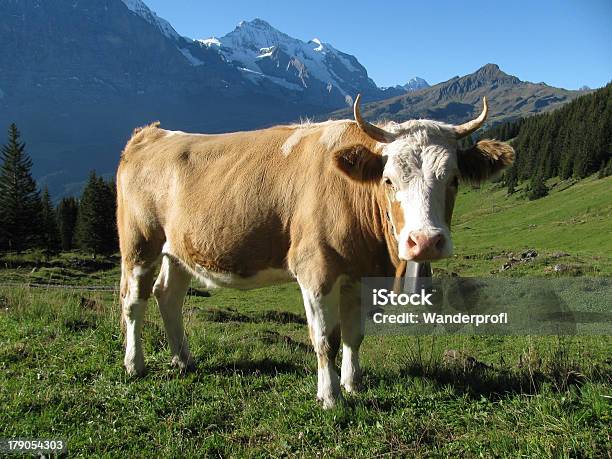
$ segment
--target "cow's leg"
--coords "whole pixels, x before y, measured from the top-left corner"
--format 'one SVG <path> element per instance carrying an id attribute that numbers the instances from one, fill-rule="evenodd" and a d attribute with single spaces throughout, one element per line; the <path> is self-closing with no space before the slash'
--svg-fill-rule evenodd
<path id="1" fill-rule="evenodd" d="M 144 374 L 145 369 L 141 335 L 144 318 L 148 299 L 151 293 L 153 281 L 153 264 L 136 264 L 129 266 L 123 261 L 122 266 L 121 294 L 122 298 L 122 313 L 125 324 L 125 333 L 126 347 L 124 361 L 125 367 L 129 375 L 140 375 Z"/>
<path id="2" fill-rule="evenodd" d="M 318 361 L 318 383 L 317 398 L 323 403 L 323 407 L 327 409 L 333 407 L 341 397 L 339 379 L 335 366 L 335 360 L 339 349 L 340 339 L 339 310 L 339 283 L 337 282 L 331 290 L 327 292 L 320 288 L 313 288 L 302 283 L 298 277 L 303 297 L 308 323 L 310 336 Z"/>
<path id="3" fill-rule="evenodd" d="M 347 392 L 356 392 L 359 388 L 361 380 L 361 371 L 359 361 L 359 349 L 364 337 L 364 316 L 361 309 L 360 292 L 358 285 L 352 283 L 348 283 L 342 286 L 340 302 L 340 313 L 342 340 L 342 355 L 341 378 L 341 384 Z"/>
<path id="4" fill-rule="evenodd" d="M 194 362 L 191 356 L 186 335 L 184 331 L 182 306 L 192 277 L 166 255 L 163 258 L 159 275 L 153 289 L 163 320 L 172 356 L 172 364 L 176 366 L 183 372 L 194 367 Z"/>

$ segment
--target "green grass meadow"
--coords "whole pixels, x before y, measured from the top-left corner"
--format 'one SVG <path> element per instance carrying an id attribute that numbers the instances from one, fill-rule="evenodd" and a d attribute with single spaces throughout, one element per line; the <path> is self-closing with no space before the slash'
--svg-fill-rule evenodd
<path id="1" fill-rule="evenodd" d="M 316 402 L 316 359 L 310 347 L 299 287 L 292 283 L 244 292 L 226 289 L 205 292 L 194 285 L 185 303 L 185 322 L 198 369 L 184 376 L 172 368 L 161 319 L 154 300 L 150 300 L 143 334 L 148 373 L 142 378 L 128 378 L 123 369 L 123 340 L 116 286 L 118 278 L 117 258 L 93 261 L 79 254 L 63 254 L 42 262 L 35 253 L 1 258 L 0 285 L 0 437 L 61 438 L 68 442 L 68 457 L 499 457 L 610 458 L 612 449 L 612 336 L 367 336 L 362 347 L 363 391 L 346 397 L 346 404 L 326 412 Z M 453 272 L 463 276 L 610 276 L 612 272 L 612 178 L 553 183 L 550 195 L 531 203 L 494 186 L 460 191 L 453 227 L 456 255 L 433 266 L 438 274 Z M 65 284 L 76 286 L 109 286 L 108 292 L 53 288 Z M 535 249 L 539 255 L 529 262 L 510 260 L 526 249 Z"/>

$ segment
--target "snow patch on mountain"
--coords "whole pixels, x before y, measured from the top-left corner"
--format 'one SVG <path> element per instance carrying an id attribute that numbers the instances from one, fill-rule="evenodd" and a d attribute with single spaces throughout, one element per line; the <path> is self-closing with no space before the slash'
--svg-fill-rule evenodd
<path id="1" fill-rule="evenodd" d="M 180 36 L 171 25 L 169 22 L 164 19 L 159 17 L 156 13 L 149 9 L 145 3 L 141 0 L 121 0 L 129 10 L 133 12 L 158 29 L 165 36 L 173 40 L 179 40 Z"/>
<path id="2" fill-rule="evenodd" d="M 266 22 L 260 19 L 255 19 L 251 21 L 241 21 L 233 31 L 220 38 L 213 37 L 196 41 L 204 46 L 217 49 L 228 62 L 233 62 L 243 69 L 247 69 L 262 75 L 274 82 L 284 81 L 283 86 L 296 86 L 296 84 L 276 75 L 271 75 L 266 69 L 272 67 L 280 70 L 282 66 L 286 72 L 293 72 L 302 87 L 307 89 L 312 79 L 318 80 L 324 84 L 329 92 L 335 87 L 343 96 L 347 95 L 345 81 L 333 70 L 334 64 L 343 66 L 346 72 L 363 72 L 365 69 L 358 69 L 344 53 L 339 52 L 329 44 L 315 38 L 307 42 L 291 37 L 279 31 Z M 287 64 L 279 56 L 279 52 L 286 56 Z"/>
<path id="3" fill-rule="evenodd" d="M 322 43 L 318 38 L 315 38 L 310 41 L 318 46 L 312 50 L 319 52 L 320 52 L 324 50 L 324 47 Z"/>
<path id="4" fill-rule="evenodd" d="M 303 91 L 304 88 L 294 83 L 289 82 L 281 78 L 276 77 L 264 74 L 260 72 L 254 71 L 248 68 L 238 67 L 238 70 L 244 72 L 244 76 L 251 81 L 255 83 L 260 83 L 263 78 L 285 88 L 296 91 Z"/>
<path id="5" fill-rule="evenodd" d="M 415 77 L 411 79 L 403 86 L 408 92 L 413 92 L 421 89 L 430 87 L 429 83 L 425 80 L 419 77 Z"/>
<path id="6" fill-rule="evenodd" d="M 260 54 L 255 58 L 258 59 L 259 59 L 272 56 L 274 51 L 276 48 L 276 46 L 271 46 L 273 47 L 265 47 L 260 49 Z"/>
<path id="7" fill-rule="evenodd" d="M 195 41 L 207 47 L 211 47 L 214 46 L 219 47 L 221 46 L 221 42 L 220 42 L 217 38 L 213 37 L 206 39 L 200 39 Z"/>

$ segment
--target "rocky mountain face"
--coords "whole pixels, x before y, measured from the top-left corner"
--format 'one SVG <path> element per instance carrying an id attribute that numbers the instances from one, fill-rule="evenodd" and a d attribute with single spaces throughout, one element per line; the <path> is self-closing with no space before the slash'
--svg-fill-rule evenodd
<path id="1" fill-rule="evenodd" d="M 316 38 L 306 42 L 299 40 L 279 31 L 260 18 L 249 22 L 243 21 L 231 32 L 220 38 L 214 37 L 197 41 L 203 46 L 216 51 L 243 73 L 244 77 L 256 84 L 266 87 L 268 91 L 281 90 L 296 94 L 302 99 L 309 100 L 321 105 L 334 106 L 351 105 L 354 94 L 361 93 L 366 100 L 378 100 L 405 92 L 401 90 L 393 89 L 385 90 L 377 87 L 373 80 L 369 78 L 366 70 L 354 56 L 342 52 Z"/>
<path id="2" fill-rule="evenodd" d="M 262 20 L 245 22 L 219 40 L 219 45 L 180 36 L 169 23 L 155 14 L 140 0 L 0 0 L 0 129 L 5 130 L 12 121 L 18 124 L 35 164 L 34 172 L 40 182 L 48 184 L 55 196 L 72 192 L 92 169 L 112 175 L 122 148 L 134 127 L 160 119 L 163 127 L 188 131 L 213 132 L 252 129 L 323 113 L 346 106 L 351 95 L 361 92 L 371 101 L 402 93 L 378 89 L 356 58 L 337 50 L 330 45 L 315 41 L 304 43 L 278 31 Z"/>
<path id="3" fill-rule="evenodd" d="M 554 109 L 586 92 L 582 91 L 573 91 L 549 86 L 543 83 L 534 83 L 522 81 L 516 77 L 505 73 L 495 64 L 487 64 L 473 73 L 461 77 L 457 76 L 445 82 L 382 101 L 366 104 L 363 108 L 363 114 L 371 119 L 383 119 L 401 121 L 417 118 L 425 118 L 454 123 L 461 123 L 478 114 L 482 109 L 482 97 L 487 96 L 490 110 L 487 125 L 518 118 Z M 344 109 L 333 113 L 332 118 L 351 117 L 351 110 Z"/>
<path id="4" fill-rule="evenodd" d="M 156 13 L 149 9 L 145 3 L 141 0 L 121 0 L 129 10 L 136 14 L 159 30 L 164 36 L 174 40 L 179 40 L 180 36 L 168 21 L 162 18 L 158 17 Z"/>
<path id="5" fill-rule="evenodd" d="M 408 92 L 412 92 L 417 91 L 421 89 L 430 87 L 429 83 L 424 79 L 419 77 L 415 77 L 411 79 L 402 87 Z"/>
<path id="6" fill-rule="evenodd" d="M 430 86 L 425 79 L 419 77 L 415 77 L 411 79 L 404 85 L 396 85 L 388 88 L 384 88 L 390 96 L 388 97 L 392 97 L 395 95 L 400 95 L 408 93 L 413 92 L 426 88 L 430 87 Z M 393 92 L 398 94 L 390 94 Z"/>
<path id="7" fill-rule="evenodd" d="M 0 111 L 0 129 L 5 130 L 11 122 L 16 122 L 28 144 L 27 150 L 34 160 L 34 172 L 41 183 L 48 183 L 55 196 L 62 192 L 71 192 L 69 183 L 83 180 L 90 169 L 113 174 L 121 149 L 134 127 L 159 119 L 167 126 L 222 131 L 226 126 L 220 118 L 231 118 L 239 129 L 253 127 L 260 111 L 248 106 L 271 107 L 270 98 L 260 93 L 216 53 L 200 48 L 191 50 L 191 44 L 181 37 L 171 38 L 133 12 L 120 0 L 0 0 Z M 273 101 L 279 108 L 278 114 L 263 111 L 272 120 L 286 120 L 283 109 L 299 117 L 298 107 L 287 107 L 283 101 Z M 204 64 L 194 67 L 184 55 L 184 48 Z"/>
<path id="8" fill-rule="evenodd" d="M 217 132 L 253 129 L 313 116 L 328 117 L 327 113 L 350 106 L 354 95 L 361 92 L 365 102 L 370 102 L 366 115 L 404 119 L 410 116 L 424 116 L 452 121 L 468 118 L 475 110 L 483 93 L 489 96 L 497 118 L 550 109 L 574 96 L 574 92 L 523 82 L 502 72 L 495 66 L 486 66 L 474 74 L 430 87 L 421 79 L 413 79 L 404 87 L 378 88 L 357 59 L 318 39 L 305 42 L 286 35 L 262 20 L 243 22 L 224 37 L 196 40 L 180 36 L 169 23 L 152 12 L 142 0 L 0 0 L 0 130 L 6 129 L 11 122 L 17 122 L 34 162 L 34 173 L 40 183 L 48 185 L 54 197 L 77 193 L 90 170 L 112 177 L 122 148 L 135 127 L 159 120 L 164 128 L 198 132 Z M 337 116 L 352 116 L 349 110 L 333 113 Z"/>

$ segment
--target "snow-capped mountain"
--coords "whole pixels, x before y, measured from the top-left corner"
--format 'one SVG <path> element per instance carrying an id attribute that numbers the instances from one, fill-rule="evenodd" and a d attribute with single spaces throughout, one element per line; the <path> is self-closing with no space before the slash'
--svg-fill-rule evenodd
<path id="1" fill-rule="evenodd" d="M 378 89 L 358 60 L 320 41 L 302 42 L 276 30 L 262 21 L 244 22 L 235 31 L 220 39 L 201 42 L 182 36 L 166 21 L 158 16 L 141 0 L 0 1 L 0 114 L 0 129 L 15 121 L 27 139 L 36 177 L 49 186 L 55 197 L 69 191 L 64 185 L 81 182 L 90 169 L 112 174 L 118 155 L 134 127 L 159 120 L 165 128 L 197 132 L 218 132 L 252 129 L 274 124 L 292 122 L 302 117 L 315 117 L 345 106 L 347 97 L 360 93 L 372 102 L 395 94 Z"/>
<path id="2" fill-rule="evenodd" d="M 380 88 L 387 91 L 393 91 L 398 95 L 414 92 L 422 89 L 430 87 L 426 80 L 419 77 L 415 77 L 411 79 L 404 85 L 397 85 L 390 87 Z M 387 97 L 393 97 L 391 94 Z"/>
<path id="3" fill-rule="evenodd" d="M 405 87 L 378 88 L 356 58 L 321 40 L 301 41 L 277 30 L 261 19 L 243 23 L 223 37 L 198 40 L 182 37 L 167 21 L 157 16 L 142 0 L 0 1 L 0 130 L 16 122 L 28 143 L 28 151 L 34 162 L 34 173 L 40 183 L 48 185 L 54 197 L 75 192 L 72 184 L 79 184 L 91 169 L 111 176 L 121 150 L 134 128 L 159 119 L 165 128 L 209 133 L 251 129 L 294 121 L 302 117 L 327 118 L 330 111 L 346 107 L 351 97 L 359 93 L 369 102 L 392 98 L 385 102 L 375 102 L 364 107 L 367 116 L 404 120 L 413 117 L 428 117 L 453 122 L 468 119 L 484 94 L 492 96 L 491 110 L 503 114 L 535 112 L 570 100 L 571 95 L 538 85 L 527 86 L 514 77 L 500 73 L 496 66 L 486 66 L 476 73 L 409 94 Z M 349 109 L 342 116 L 353 117 Z"/>
<path id="4" fill-rule="evenodd" d="M 129 10 L 136 14 L 155 27 L 165 36 L 171 39 L 176 40 L 180 38 L 180 36 L 171 25 L 168 21 L 160 17 L 153 11 L 141 0 L 121 0 Z"/>
<path id="5" fill-rule="evenodd" d="M 411 79 L 402 87 L 405 88 L 407 92 L 413 92 L 421 89 L 430 87 L 429 83 L 425 80 L 419 77 L 415 77 Z"/>
<path id="6" fill-rule="evenodd" d="M 244 79 L 266 93 L 280 91 L 279 95 L 294 101 L 332 108 L 350 105 L 355 94 L 362 93 L 364 100 L 378 100 L 404 93 L 404 87 L 380 88 L 369 78 L 366 70 L 354 56 L 342 52 L 316 38 L 306 42 L 292 37 L 276 29 L 264 20 L 241 21 L 233 31 L 220 38 L 211 38 L 195 40 L 180 36 L 167 20 L 160 17 L 141 0 L 119 0 L 132 12 L 154 27 L 174 44 L 189 65 L 197 67 L 205 64 L 200 55 L 214 52 L 242 75 Z"/>
<path id="7" fill-rule="evenodd" d="M 393 95 L 377 87 L 373 80 L 369 78 L 366 70 L 354 56 L 342 52 L 316 38 L 306 42 L 292 37 L 276 29 L 264 20 L 255 19 L 251 21 L 243 21 L 231 32 L 222 37 L 197 40 L 203 47 L 216 50 L 229 62 L 233 64 L 242 72 L 246 78 L 257 84 L 273 85 L 280 86 L 288 90 L 301 92 L 319 102 L 333 104 L 352 103 L 352 96 L 360 92 L 368 99 L 375 100 Z"/>
<path id="8" fill-rule="evenodd" d="M 206 64 L 203 60 L 196 56 L 200 53 L 193 49 L 194 40 L 180 35 L 176 31 L 168 21 L 160 17 L 153 11 L 141 0 L 120 0 L 131 12 L 151 25 L 172 42 L 183 56 L 189 65 L 197 67 Z"/>
<path id="9" fill-rule="evenodd" d="M 176 44 L 177 49 L 191 66 L 205 65 L 199 56 L 201 50 L 214 51 L 228 63 L 242 74 L 243 78 L 265 91 L 281 91 L 282 96 L 298 101 L 334 108 L 352 104 L 352 97 L 361 92 L 365 100 L 378 100 L 404 93 L 405 89 L 400 86 L 389 88 L 380 88 L 369 78 L 366 70 L 354 56 L 342 52 L 316 38 L 306 42 L 292 37 L 276 29 L 264 20 L 241 21 L 233 31 L 220 38 L 210 38 L 194 40 L 179 35 L 167 20 L 160 17 L 141 0 L 121 0 L 129 10 L 156 28 L 165 36 Z"/>

